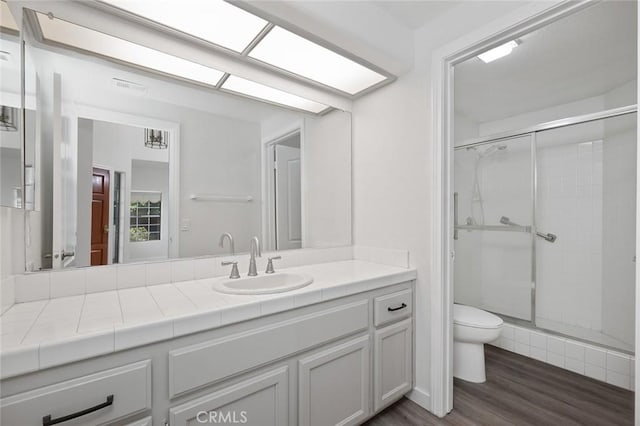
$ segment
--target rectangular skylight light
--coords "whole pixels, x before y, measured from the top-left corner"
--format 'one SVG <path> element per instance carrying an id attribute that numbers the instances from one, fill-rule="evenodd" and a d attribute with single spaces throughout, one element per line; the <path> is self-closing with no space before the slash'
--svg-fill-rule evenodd
<path id="1" fill-rule="evenodd" d="M 0 27 L 15 31 L 20 31 L 12 15 L 8 6 L 4 0 L 0 2 Z"/>
<path id="2" fill-rule="evenodd" d="M 353 95 L 386 79 L 387 77 L 337 53 L 280 27 L 276 26 L 250 51 L 249 56 L 285 70 Z"/>
<path id="3" fill-rule="evenodd" d="M 231 76 L 223 83 L 222 88 L 230 91 L 273 103 L 302 110 L 308 111 L 314 113 L 319 113 L 328 108 L 328 106 L 314 101 L 273 88 L 248 80 L 234 76 Z"/>
<path id="4" fill-rule="evenodd" d="M 201 83 L 214 86 L 220 81 L 224 73 L 218 70 L 177 57 L 124 40 L 55 18 L 51 19 L 46 15 L 37 12 L 38 21 L 45 39 L 94 53 L 153 70 Z"/>
<path id="5" fill-rule="evenodd" d="M 183 0 L 179 1 L 171 0 L 101 0 L 102 2 L 166 26 L 194 36 L 240 53 L 249 45 L 268 23 L 263 19 L 221 0 Z"/>
<path id="6" fill-rule="evenodd" d="M 504 44 L 487 51 L 483 53 L 478 55 L 479 60 L 480 58 L 484 63 L 489 63 L 496 60 L 508 55 L 512 52 L 514 48 L 518 46 L 518 43 L 515 39 Z"/>

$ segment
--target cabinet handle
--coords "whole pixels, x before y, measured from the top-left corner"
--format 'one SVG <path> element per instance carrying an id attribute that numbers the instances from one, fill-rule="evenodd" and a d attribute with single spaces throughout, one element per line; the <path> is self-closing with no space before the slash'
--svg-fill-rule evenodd
<path id="1" fill-rule="evenodd" d="M 399 306 L 394 308 L 390 307 L 388 307 L 388 311 L 391 312 L 403 309 L 407 307 L 408 306 L 404 303 L 403 303 Z"/>
<path id="2" fill-rule="evenodd" d="M 66 416 L 61 417 L 54 419 L 49 415 L 43 417 L 43 426 L 48 426 L 57 424 L 71 420 L 88 414 L 94 412 L 112 405 L 114 400 L 114 394 L 108 395 L 106 401 L 97 405 L 93 407 L 70 414 Z"/>

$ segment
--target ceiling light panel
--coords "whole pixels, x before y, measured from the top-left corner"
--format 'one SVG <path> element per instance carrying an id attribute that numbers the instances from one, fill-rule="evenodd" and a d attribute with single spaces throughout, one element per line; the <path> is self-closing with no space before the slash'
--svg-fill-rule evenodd
<path id="1" fill-rule="evenodd" d="M 504 44 L 489 50 L 483 53 L 478 55 L 478 58 L 482 60 L 485 63 L 489 63 L 496 60 L 508 55 L 512 53 L 513 49 L 518 46 L 518 41 L 513 40 Z"/>
<path id="2" fill-rule="evenodd" d="M 224 73 L 218 70 L 177 57 L 124 40 L 55 18 L 51 19 L 46 15 L 37 12 L 37 18 L 44 38 L 48 40 L 101 55 L 146 68 L 201 83 L 214 86 L 219 82 Z"/>
<path id="3" fill-rule="evenodd" d="M 223 89 L 280 105 L 314 113 L 319 113 L 330 107 L 323 104 L 267 86 L 235 76 L 229 76 L 222 86 Z"/>
<path id="4" fill-rule="evenodd" d="M 276 26 L 252 49 L 248 56 L 282 69 L 353 95 L 386 79 L 387 77 L 337 53 L 280 27 Z"/>
<path id="5" fill-rule="evenodd" d="M 14 31 L 20 31 L 12 15 L 8 6 L 5 1 L 0 1 L 0 27 Z"/>
<path id="6" fill-rule="evenodd" d="M 240 53 L 247 47 L 264 28 L 268 22 L 261 18 L 245 11 L 221 0 L 153 0 L 101 0 L 102 2 L 163 25 L 180 31 Z"/>

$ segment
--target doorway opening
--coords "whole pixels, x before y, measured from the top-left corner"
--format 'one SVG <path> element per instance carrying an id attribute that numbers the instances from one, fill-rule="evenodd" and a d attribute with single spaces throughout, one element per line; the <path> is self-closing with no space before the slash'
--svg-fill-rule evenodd
<path id="1" fill-rule="evenodd" d="M 268 194 L 269 240 L 269 247 L 275 250 L 281 250 L 298 249 L 302 247 L 302 214 L 301 159 L 301 134 L 299 129 L 267 143 L 267 153 L 269 164 Z"/>

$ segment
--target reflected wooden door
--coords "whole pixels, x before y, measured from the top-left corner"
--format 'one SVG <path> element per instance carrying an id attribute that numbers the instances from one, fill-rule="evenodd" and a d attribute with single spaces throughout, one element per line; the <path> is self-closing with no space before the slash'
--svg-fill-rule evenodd
<path id="1" fill-rule="evenodd" d="M 94 168 L 92 179 L 92 197 L 91 220 L 91 265 L 104 265 L 108 264 L 109 201 L 110 181 L 110 174 L 108 170 Z"/>

